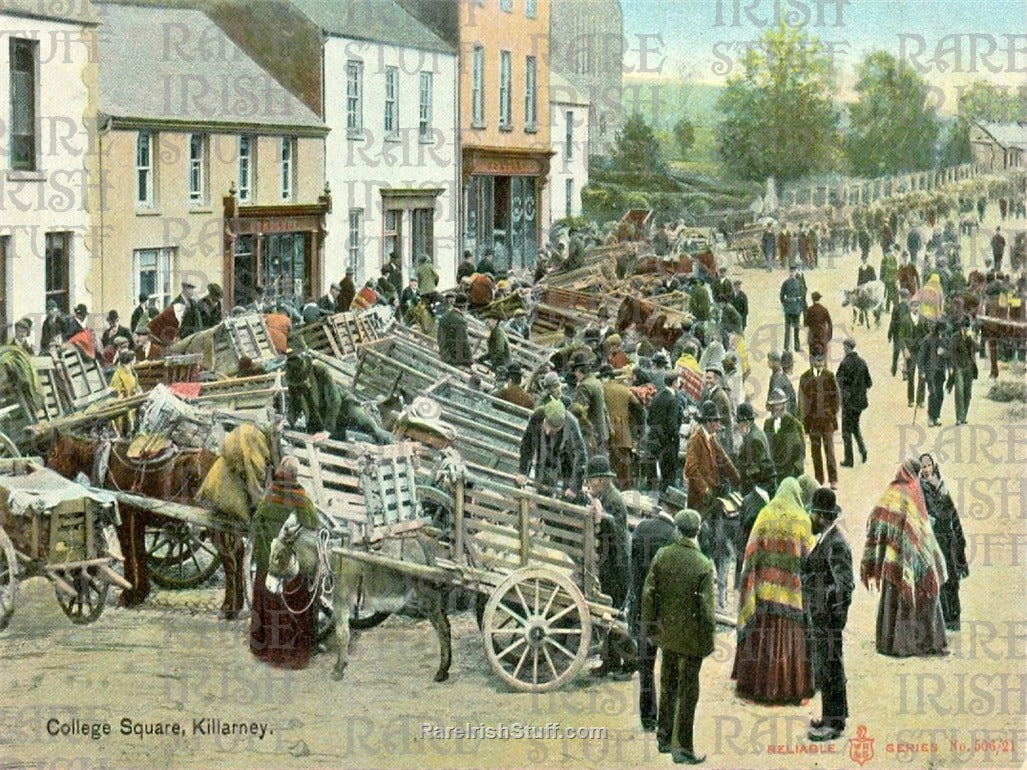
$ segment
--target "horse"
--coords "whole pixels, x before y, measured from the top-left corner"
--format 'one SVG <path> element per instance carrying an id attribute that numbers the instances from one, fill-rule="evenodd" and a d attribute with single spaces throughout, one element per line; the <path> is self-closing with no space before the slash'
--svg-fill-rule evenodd
<path id="1" fill-rule="evenodd" d="M 886 296 L 885 284 L 880 280 L 874 280 L 863 284 L 851 290 L 843 290 L 842 307 L 853 306 L 853 323 L 858 326 L 861 322 L 869 331 L 869 314 L 873 314 L 875 321 L 875 328 L 879 327 Z"/>
<path id="2" fill-rule="evenodd" d="M 682 333 L 682 326 L 685 316 L 674 311 L 668 310 L 650 301 L 632 296 L 626 296 L 618 308 L 616 324 L 618 330 L 622 335 L 633 323 L 657 349 L 672 350 Z"/>
<path id="3" fill-rule="evenodd" d="M 328 550 L 327 542 L 314 530 L 301 526 L 295 515 L 290 515 L 271 545 L 266 584 L 269 592 L 280 593 L 284 585 L 299 573 L 314 583 L 314 592 L 321 591 L 319 581 L 330 574 L 325 586 L 330 585 L 335 622 L 337 656 L 332 679 L 341 680 L 347 665 L 351 611 L 359 606 L 362 612 L 398 612 L 428 618 L 438 635 L 440 650 L 440 664 L 433 681 L 442 682 L 448 679 L 452 656 L 450 626 L 446 612 L 446 592 L 434 584 L 406 572 L 350 557 L 341 549 Z M 434 542 L 421 532 L 412 535 L 385 538 L 374 555 L 414 565 L 429 566 L 434 563 Z"/>

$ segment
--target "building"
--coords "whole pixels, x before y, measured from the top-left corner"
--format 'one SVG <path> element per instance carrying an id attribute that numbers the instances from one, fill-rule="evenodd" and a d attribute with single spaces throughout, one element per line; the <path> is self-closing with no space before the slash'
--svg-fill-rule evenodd
<path id="1" fill-rule="evenodd" d="M 252 303 L 260 289 L 270 299 L 315 297 L 324 292 L 325 217 L 332 208 L 324 189 L 324 138 L 328 131 L 321 119 L 254 61 L 208 17 L 196 9 L 97 3 L 103 19 L 99 49 L 99 154 L 102 171 L 102 202 L 99 219 L 99 258 L 88 280 L 96 304 L 120 309 L 123 316 L 141 294 L 156 293 L 165 304 L 177 293 L 181 279 L 191 278 L 202 291 L 209 282 L 222 285 L 228 305 Z"/>
<path id="2" fill-rule="evenodd" d="M 580 216 L 582 210 L 581 191 L 588 183 L 589 157 L 589 103 L 572 83 L 561 75 L 551 71 L 549 109 L 553 155 L 550 164 L 550 177 L 545 189 L 550 221 L 554 222 L 564 218 Z"/>
<path id="3" fill-rule="evenodd" d="M 623 120 L 622 87 L 624 48 L 623 15 L 619 0 L 556 0 L 552 5 L 550 26 L 552 70 L 566 77 L 589 104 L 589 155 L 609 155 Z"/>
<path id="4" fill-rule="evenodd" d="M 89 231 L 90 217 L 97 205 L 93 173 L 95 169 L 96 82 L 95 43 L 98 16 L 89 0 L 66 3 L 41 3 L 34 0 L 6 0 L 0 7 L 0 112 L 4 134 L 0 186 L 0 340 L 10 337 L 14 321 L 28 315 L 33 321 L 32 338 L 37 345 L 46 303 L 52 299 L 65 314 L 78 303 L 92 304 L 86 289 L 86 277 L 95 255 Z"/>
<path id="5" fill-rule="evenodd" d="M 976 122 L 970 125 L 969 134 L 973 161 L 983 165 L 991 172 L 1025 168 L 1024 154 L 1027 149 L 1027 121 L 1004 123 Z"/>

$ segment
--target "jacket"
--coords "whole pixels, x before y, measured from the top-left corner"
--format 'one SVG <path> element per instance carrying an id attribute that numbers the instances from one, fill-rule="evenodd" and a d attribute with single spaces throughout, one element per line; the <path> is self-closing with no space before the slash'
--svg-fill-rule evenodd
<path id="1" fill-rule="evenodd" d="M 833 337 L 833 324 L 828 310 L 818 302 L 815 302 L 806 309 L 804 323 L 808 330 L 808 343 L 811 349 L 815 346 L 826 347 Z"/>
<path id="2" fill-rule="evenodd" d="M 688 506 L 702 513 L 710 503 L 709 495 L 716 492 L 728 480 L 737 485 L 741 482 L 738 472 L 716 437 L 707 434 L 703 427 L 699 427 L 689 438 L 685 451 L 684 476 L 687 486 Z"/>
<path id="3" fill-rule="evenodd" d="M 589 375 L 577 385 L 572 401 L 572 407 L 579 418 L 587 422 L 587 432 L 590 438 L 590 446 L 606 447 L 608 442 L 610 433 L 604 391 L 602 385 L 594 375 Z"/>
<path id="4" fill-rule="evenodd" d="M 776 468 L 770 453 L 768 439 L 761 429 L 753 425 L 747 434 L 742 437 L 741 445 L 737 455 L 737 468 L 741 481 L 741 489 L 744 494 L 748 494 L 754 486 L 758 485 L 769 491 L 776 489 Z"/>
<path id="5" fill-rule="evenodd" d="M 602 382 L 603 391 L 610 428 L 609 447 L 631 448 L 641 435 L 645 422 L 645 410 L 639 397 L 625 384 L 614 381 Z"/>
<path id="6" fill-rule="evenodd" d="M 417 266 L 416 274 L 418 285 L 418 289 L 421 294 L 436 292 L 439 279 L 438 273 L 430 262 L 426 261 Z"/>
<path id="7" fill-rule="evenodd" d="M 657 392 L 650 403 L 648 409 L 648 428 L 647 441 L 650 445 L 671 444 L 678 446 L 680 442 L 680 429 L 682 413 L 681 403 L 675 392 L 669 388 L 664 387 Z"/>
<path id="8" fill-rule="evenodd" d="M 559 481 L 563 481 L 565 488 L 577 494 L 581 491 L 587 460 L 587 454 L 579 423 L 572 414 L 566 414 L 563 428 L 549 437 L 545 436 L 543 428 L 544 415 L 541 409 L 536 409 L 530 417 L 521 441 L 519 456 L 519 473 L 527 477 L 534 467 L 536 483 L 541 487 L 553 487 Z"/>
<path id="9" fill-rule="evenodd" d="M 837 629 L 844 628 L 854 587 L 854 577 L 851 550 L 840 530 L 833 525 L 819 540 L 802 563 L 801 574 L 804 610 L 813 627 Z"/>
<path id="10" fill-rule="evenodd" d="M 339 312 L 345 312 L 349 310 L 356 293 L 355 285 L 352 276 L 346 276 L 340 283 L 340 290 L 336 300 L 336 310 Z"/>
<path id="11" fill-rule="evenodd" d="M 780 425 L 775 431 L 775 419 L 772 415 L 764 422 L 763 430 L 768 440 L 778 482 L 785 477 L 797 478 L 804 473 L 805 445 L 805 436 L 802 425 L 796 417 L 786 412 L 780 418 Z"/>
<path id="12" fill-rule="evenodd" d="M 437 343 L 442 361 L 453 366 L 469 366 L 473 363 L 467 328 L 467 322 L 463 315 L 453 310 L 449 310 L 440 318 L 437 328 Z"/>
<path id="13" fill-rule="evenodd" d="M 798 278 L 789 277 L 782 284 L 780 290 L 780 300 L 783 310 L 786 315 L 796 316 L 800 314 L 805 307 L 805 298 L 802 284 Z"/>
<path id="14" fill-rule="evenodd" d="M 640 521 L 635 527 L 631 539 L 631 548 L 630 561 L 632 578 L 629 620 L 633 631 L 637 633 L 641 612 L 641 606 L 644 584 L 652 562 L 660 549 L 675 542 L 680 535 L 670 516 L 662 511 Z"/>
<path id="15" fill-rule="evenodd" d="M 834 374 L 824 367 L 817 376 L 812 369 L 807 370 L 800 378 L 799 387 L 800 413 L 804 430 L 808 434 L 815 433 L 820 434 L 831 433 L 837 430 L 837 417 L 840 405 L 838 387 Z"/>
<path id="16" fill-rule="evenodd" d="M 607 485 L 599 496 L 599 500 L 605 513 L 600 523 L 598 534 L 598 541 L 600 549 L 598 567 L 601 591 L 611 597 L 614 608 L 624 608 L 628 598 L 630 578 L 630 557 L 629 534 L 626 507 L 618 489 L 611 483 Z"/>
<path id="17" fill-rule="evenodd" d="M 835 378 L 839 389 L 842 409 L 848 411 L 863 411 L 868 407 L 867 392 L 872 386 L 872 379 L 868 368 L 864 360 L 853 350 L 847 353 L 838 367 Z"/>
<path id="18" fill-rule="evenodd" d="M 641 614 L 641 622 L 648 636 L 652 637 L 661 649 L 695 658 L 706 657 L 714 651 L 715 618 L 713 588 L 713 563 L 701 553 L 694 541 L 683 538 L 661 549 L 653 560 L 643 587 Z"/>
<path id="19" fill-rule="evenodd" d="M 917 356 L 922 342 L 930 333 L 930 322 L 921 314 L 914 320 L 912 314 L 907 313 L 899 320 L 898 336 L 900 348 L 908 351 L 911 356 Z"/>

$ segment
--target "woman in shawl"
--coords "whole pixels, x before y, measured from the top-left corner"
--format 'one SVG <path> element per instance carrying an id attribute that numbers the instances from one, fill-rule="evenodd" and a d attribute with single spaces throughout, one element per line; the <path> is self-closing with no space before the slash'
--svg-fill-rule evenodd
<path id="1" fill-rule="evenodd" d="M 738 619 L 738 641 L 732 676 L 737 682 L 736 692 L 739 697 L 771 705 L 797 704 L 812 696 L 813 684 L 804 626 L 804 612 L 799 565 L 815 544 L 810 518 L 803 506 L 799 482 L 788 476 L 781 483 L 775 496 L 757 516 L 747 544 L 742 572 Z"/>
<path id="2" fill-rule="evenodd" d="M 918 294 L 922 304 L 922 316 L 931 321 L 942 319 L 945 307 L 944 302 L 944 293 L 940 277 L 936 271 L 931 273 Z"/>
<path id="3" fill-rule="evenodd" d="M 944 558 L 931 528 L 919 480 L 919 463 L 911 458 L 901 466 L 896 477 L 871 512 L 867 525 L 867 535 L 861 566 L 861 581 L 866 588 L 876 584 L 881 590 L 876 626 L 876 645 L 878 653 L 899 657 L 945 653 L 946 640 L 939 594 L 947 576 Z"/>
<path id="4" fill-rule="evenodd" d="M 944 557 L 948 578 L 940 590 L 940 602 L 946 630 L 959 631 L 961 608 L 959 596 L 959 584 L 961 579 L 968 577 L 969 569 L 965 551 L 966 542 L 957 509 L 941 477 L 940 470 L 930 454 L 922 454 L 920 458 L 920 485 L 932 530 Z"/>
<path id="5" fill-rule="evenodd" d="M 317 516 L 314 506 L 297 480 L 298 463 L 294 457 L 285 457 L 276 471 L 270 487 L 258 504 L 251 523 L 252 530 L 253 558 L 256 570 L 253 586 L 253 600 L 250 624 L 250 650 L 258 658 L 279 668 L 304 669 L 309 662 L 312 634 L 311 589 L 303 575 L 299 574 L 284 584 L 281 595 L 270 593 L 265 584 L 270 555 L 271 544 L 292 513 L 303 527 L 317 528 Z"/>

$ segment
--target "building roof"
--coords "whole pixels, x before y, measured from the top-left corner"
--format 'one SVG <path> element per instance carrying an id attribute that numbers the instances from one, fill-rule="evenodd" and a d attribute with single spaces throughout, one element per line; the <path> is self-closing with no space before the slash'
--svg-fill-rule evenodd
<path id="1" fill-rule="evenodd" d="M 988 134 L 1002 147 L 1012 147 L 1027 148 L 1027 122 L 1022 121 L 1018 122 L 1000 123 L 978 121 L 977 125 Z"/>
<path id="2" fill-rule="evenodd" d="M 300 135 L 323 135 L 327 130 L 320 118 L 237 46 L 210 18 L 196 9 L 150 6 L 122 5 L 104 2 L 97 5 L 102 21 L 99 36 L 99 110 L 122 128 L 157 124 L 169 128 L 195 126 L 216 126 L 238 131 L 251 130 L 257 133 L 292 133 Z"/>
<path id="3" fill-rule="evenodd" d="M 0 6 L 0 14 L 94 25 L 101 21 L 91 0 L 69 0 L 65 2 L 54 3 L 49 0 L 4 0 Z"/>
<path id="4" fill-rule="evenodd" d="M 410 48 L 452 54 L 456 54 L 456 48 L 410 14 L 395 0 L 289 0 L 293 5 L 326 33 L 330 35 L 377 42 Z"/>
<path id="5" fill-rule="evenodd" d="M 585 90 L 578 88 L 566 77 L 550 69 L 549 78 L 549 103 L 569 105 L 589 106 L 590 101 Z"/>

